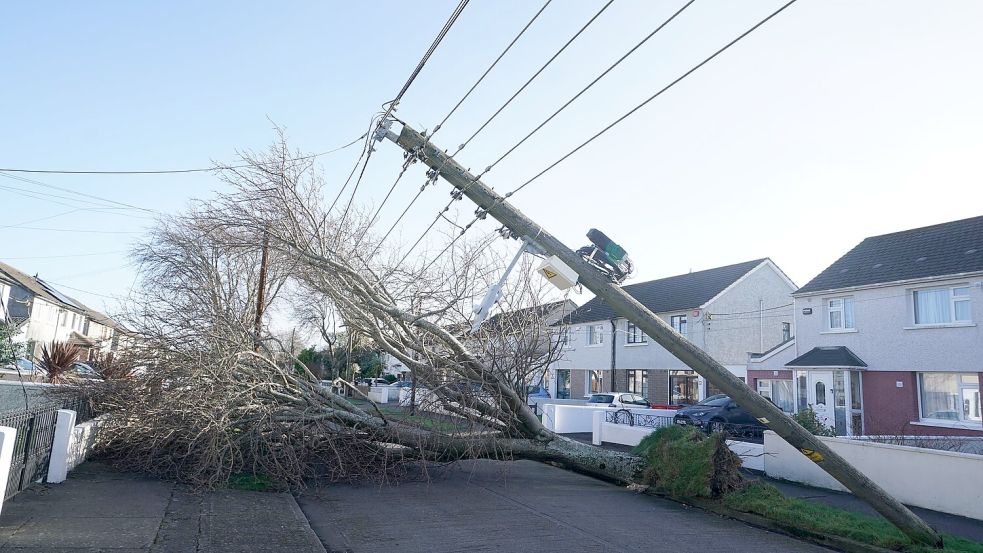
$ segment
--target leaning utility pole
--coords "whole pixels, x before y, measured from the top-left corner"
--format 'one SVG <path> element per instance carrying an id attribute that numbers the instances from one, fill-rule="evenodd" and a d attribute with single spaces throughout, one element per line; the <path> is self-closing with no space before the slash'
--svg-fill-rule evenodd
<path id="1" fill-rule="evenodd" d="M 254 327 L 255 339 L 256 344 L 255 348 L 258 353 L 260 347 L 260 338 L 262 327 L 262 318 L 265 307 L 265 294 L 268 266 L 269 234 L 264 232 L 264 237 L 262 247 L 261 262 L 260 262 L 256 312 Z"/>
<path id="2" fill-rule="evenodd" d="M 399 137 L 388 130 L 385 136 L 407 151 L 419 155 L 425 164 L 437 170 L 441 176 L 485 211 L 508 228 L 517 237 L 530 239 L 548 253 L 557 257 L 579 275 L 579 282 L 606 302 L 615 312 L 635 324 L 646 334 L 688 366 L 715 385 L 758 419 L 891 522 L 915 542 L 941 547 L 941 537 L 929 526 L 906 507 L 769 401 L 755 392 L 708 354 L 690 342 L 560 241 L 522 213 L 451 158 L 447 153 L 434 146 L 426 137 L 404 124 Z"/>

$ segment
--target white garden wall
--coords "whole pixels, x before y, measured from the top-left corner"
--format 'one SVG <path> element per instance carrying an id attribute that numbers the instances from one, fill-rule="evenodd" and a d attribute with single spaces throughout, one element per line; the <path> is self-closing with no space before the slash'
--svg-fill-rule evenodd
<path id="1" fill-rule="evenodd" d="M 968 517 L 983 520 L 983 498 L 979 492 L 979 478 L 983 471 L 983 456 L 846 439 L 821 437 L 822 441 L 896 498 L 906 504 Z M 844 487 L 772 431 L 765 431 L 764 460 L 765 472 L 769 476 L 829 489 L 846 491 Z"/>

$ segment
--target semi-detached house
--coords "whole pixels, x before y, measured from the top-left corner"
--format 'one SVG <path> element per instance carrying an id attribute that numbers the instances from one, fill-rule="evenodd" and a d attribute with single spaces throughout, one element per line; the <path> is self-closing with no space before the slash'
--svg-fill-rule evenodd
<path id="1" fill-rule="evenodd" d="M 810 408 L 840 435 L 983 435 L 979 382 L 983 379 L 983 276 L 983 216 L 963 220 L 867 238 L 794 293 L 795 340 L 767 352 L 752 355 L 748 364 L 749 384 L 790 412 Z"/>
<path id="2" fill-rule="evenodd" d="M 627 285 L 622 288 L 692 342 L 713 356 L 740 378 L 744 378 L 748 352 L 762 351 L 792 338 L 791 293 L 796 287 L 771 259 L 766 258 L 661 279 Z M 632 392 L 646 397 L 655 404 L 692 404 L 717 391 L 694 372 L 625 319 L 616 315 L 602 299 L 594 298 L 568 315 L 561 324 L 562 358 L 551 366 L 549 382 L 552 397 L 578 399 L 595 392 Z"/>

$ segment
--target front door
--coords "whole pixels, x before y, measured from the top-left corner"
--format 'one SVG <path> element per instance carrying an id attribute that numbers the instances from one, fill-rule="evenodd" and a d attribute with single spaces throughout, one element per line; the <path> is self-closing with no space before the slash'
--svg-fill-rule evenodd
<path id="1" fill-rule="evenodd" d="M 807 389 L 808 398 L 808 402 L 812 407 L 819 421 L 827 426 L 832 427 L 835 421 L 834 416 L 834 399 L 833 376 L 832 372 L 822 371 L 809 371 L 809 385 Z"/>

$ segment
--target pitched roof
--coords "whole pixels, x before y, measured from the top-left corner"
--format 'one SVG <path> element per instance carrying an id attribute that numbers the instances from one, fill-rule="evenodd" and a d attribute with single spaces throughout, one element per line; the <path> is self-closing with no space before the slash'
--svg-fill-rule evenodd
<path id="1" fill-rule="evenodd" d="M 828 347 L 814 347 L 809 351 L 786 364 L 787 367 L 848 367 L 859 368 L 869 366 L 848 348 L 844 346 L 830 346 Z"/>
<path id="2" fill-rule="evenodd" d="M 491 328 L 495 328 L 501 325 L 513 323 L 525 324 L 529 321 L 535 321 L 548 316 L 554 311 L 568 304 L 572 305 L 576 308 L 576 304 L 570 300 L 559 300 L 531 307 L 518 309 L 511 311 L 503 311 L 496 314 L 486 320 L 482 325 Z M 549 320 L 545 322 L 549 325 Z"/>
<path id="3" fill-rule="evenodd" d="M 913 279 L 983 271 L 983 216 L 961 220 L 867 238 L 794 293 L 798 294 Z"/>
<path id="4" fill-rule="evenodd" d="M 655 313 L 686 310 L 702 306 L 721 292 L 767 259 L 763 258 L 741 263 L 655 280 L 623 286 L 623 290 Z M 613 311 L 602 299 L 595 297 L 569 315 L 564 322 L 570 324 L 612 319 L 617 317 Z"/>
<path id="5" fill-rule="evenodd" d="M 41 298 L 48 302 L 78 310 L 82 308 L 69 299 L 61 296 L 60 294 L 39 279 L 28 275 L 10 265 L 0 262 L 0 272 L 13 282 L 29 291 L 36 296 Z"/>

